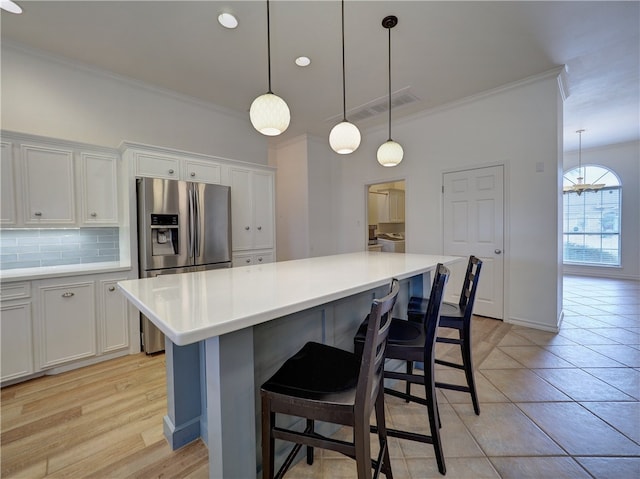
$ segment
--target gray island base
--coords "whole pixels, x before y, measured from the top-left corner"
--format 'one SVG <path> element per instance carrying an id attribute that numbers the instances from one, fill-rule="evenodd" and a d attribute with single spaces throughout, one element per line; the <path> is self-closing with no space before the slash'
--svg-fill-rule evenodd
<path id="1" fill-rule="evenodd" d="M 372 299 L 386 295 L 392 278 L 400 279 L 401 289 L 393 316 L 404 317 L 409 296 L 428 294 L 431 273 L 438 263 L 451 264 L 462 259 L 449 256 L 371 252 L 361 252 L 227 269 L 125 281 L 117 284 L 125 296 L 165 334 L 168 412 L 164 419 L 164 433 L 172 448 L 176 449 L 201 437 L 209 449 L 209 478 L 244 479 L 261 476 L 260 413 L 260 385 L 308 341 L 316 341 L 353 351 L 353 335 L 370 309 Z M 285 455 L 285 449 L 276 452 L 280 457 Z"/>

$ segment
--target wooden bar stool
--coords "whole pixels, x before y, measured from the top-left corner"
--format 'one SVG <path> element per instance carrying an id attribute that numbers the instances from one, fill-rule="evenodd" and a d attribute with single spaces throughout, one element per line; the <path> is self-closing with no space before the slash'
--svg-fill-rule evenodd
<path id="1" fill-rule="evenodd" d="M 455 390 L 470 393 L 475 414 L 479 415 L 480 411 L 475 382 L 472 356 L 471 323 L 473 310 L 482 263 L 480 259 L 472 255 L 469 259 L 460 297 L 459 304 L 445 302 L 442 304 L 439 327 L 453 329 L 458 331 L 458 338 L 437 337 L 437 342 L 460 345 L 462 364 L 435 358 L 435 363 L 464 371 L 466 381 L 466 385 L 436 382 L 436 387 L 443 389 Z M 412 297 L 409 302 L 408 309 L 408 316 L 410 320 L 418 320 L 426 309 L 426 300 L 416 297 Z M 407 371 L 412 371 L 413 363 L 407 363 Z M 407 383 L 407 388 L 411 387 Z"/>
<path id="2" fill-rule="evenodd" d="M 275 477 L 282 478 L 303 445 L 307 445 L 307 463 L 313 464 L 313 448 L 318 447 L 339 452 L 356 460 L 358 479 L 371 479 L 373 468 L 377 478 L 381 470 L 388 479 L 392 479 L 385 422 L 383 381 L 384 357 L 391 320 L 391 313 L 399 292 L 399 282 L 393 279 L 390 293 L 382 298 L 373 300 L 369 316 L 371 320 L 366 331 L 362 356 L 333 347 L 309 341 L 297 354 L 287 360 L 279 370 L 261 386 L 262 410 L 262 442 L 263 478 L 274 478 L 274 443 L 276 438 L 296 444 Z M 353 442 L 348 442 L 329 438 L 316 433 L 314 429 L 315 420 L 353 427 Z M 291 415 L 306 418 L 306 429 L 302 432 L 278 427 L 276 423 L 276 413 Z M 375 412 L 380 451 L 376 460 L 372 460 L 370 444 L 370 419 L 373 408 Z"/>
<path id="3" fill-rule="evenodd" d="M 432 444 L 440 473 L 446 475 L 446 469 L 443 450 L 439 432 L 441 426 L 437 406 L 434 378 L 434 358 L 436 333 L 444 289 L 449 277 L 450 272 L 444 265 L 438 264 L 436 270 L 428 304 L 422 322 L 392 318 L 388 339 L 386 355 L 387 359 L 396 359 L 409 362 L 420 361 L 424 363 L 424 375 L 385 370 L 383 374 L 385 378 L 404 381 L 408 384 L 420 384 L 425 387 L 426 399 L 388 388 L 383 389 L 385 393 L 404 399 L 408 402 L 414 402 L 427 406 L 427 414 L 431 432 L 430 436 L 407 431 L 387 429 L 387 435 L 398 438 Z M 363 349 L 365 334 L 369 319 L 368 317 L 360 328 L 354 339 L 356 353 Z"/>

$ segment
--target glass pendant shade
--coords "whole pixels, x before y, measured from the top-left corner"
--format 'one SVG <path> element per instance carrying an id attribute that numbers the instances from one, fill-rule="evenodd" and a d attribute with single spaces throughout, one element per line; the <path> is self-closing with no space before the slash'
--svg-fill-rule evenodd
<path id="1" fill-rule="evenodd" d="M 392 140 L 388 140 L 379 147 L 377 153 L 377 159 L 380 164 L 385 167 L 392 167 L 398 165 L 402 161 L 404 152 L 402 146 L 398 143 Z"/>
<path id="2" fill-rule="evenodd" d="M 266 136 L 276 136 L 281 134 L 288 128 L 290 121 L 290 111 L 285 101 L 278 96 L 272 93 L 266 93 L 256 98 L 252 103 L 250 109 L 250 120 L 255 129 Z"/>
<path id="3" fill-rule="evenodd" d="M 361 135 L 359 129 L 353 124 L 345 120 L 333 127 L 329 136 L 329 142 L 332 149 L 339 154 L 349 154 L 355 151 L 359 147 L 361 140 Z"/>

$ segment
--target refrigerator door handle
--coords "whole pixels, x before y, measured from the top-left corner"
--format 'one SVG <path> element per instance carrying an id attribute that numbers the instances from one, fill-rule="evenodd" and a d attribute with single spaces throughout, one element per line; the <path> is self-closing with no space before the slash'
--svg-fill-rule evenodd
<path id="1" fill-rule="evenodd" d="M 200 220 L 200 198 L 197 184 L 193 184 L 194 200 L 194 214 L 195 218 L 194 221 L 195 225 L 194 234 L 194 257 L 199 258 L 200 256 L 201 229 Z"/>
<path id="2" fill-rule="evenodd" d="M 189 213 L 189 228 L 188 232 L 189 252 L 189 257 L 192 258 L 194 257 L 195 227 L 194 223 L 195 219 L 194 202 L 192 185 L 189 185 L 188 191 Z"/>

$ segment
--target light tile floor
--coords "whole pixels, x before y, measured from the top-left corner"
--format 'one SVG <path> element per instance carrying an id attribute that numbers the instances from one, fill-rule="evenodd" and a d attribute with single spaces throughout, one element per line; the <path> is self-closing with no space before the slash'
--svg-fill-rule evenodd
<path id="1" fill-rule="evenodd" d="M 567 276 L 564 280 L 564 320 L 558 334 L 509 325 L 496 320 L 473 317 L 473 347 L 481 409 L 480 417 L 474 414 L 468 394 L 449 391 L 438 391 L 443 441 L 448 479 L 502 478 L 506 479 L 581 478 L 612 479 L 640 479 L 640 282 L 634 281 Z M 440 478 L 431 446 L 391 438 L 390 449 L 393 472 L 396 479 L 417 479 Z M 302 460 L 285 475 L 289 479 L 326 478 L 356 478 L 353 460 L 328 451 L 317 450 L 314 466 L 309 466 Z M 428 432 L 424 407 L 386 397 L 387 419 L 390 427 Z M 449 345 L 438 344 L 438 357 L 455 358 L 458 352 Z M 439 366 L 436 375 L 444 381 L 462 376 Z M 337 434 L 348 435 L 350 430 L 341 431 Z"/>

